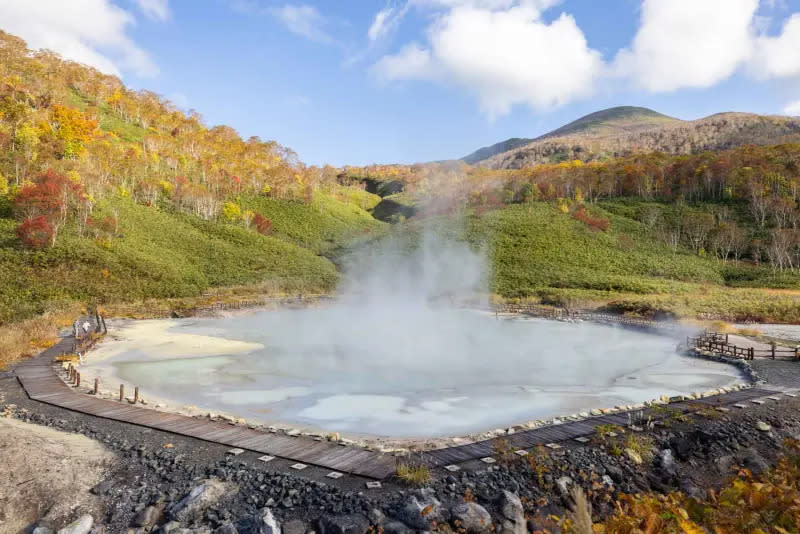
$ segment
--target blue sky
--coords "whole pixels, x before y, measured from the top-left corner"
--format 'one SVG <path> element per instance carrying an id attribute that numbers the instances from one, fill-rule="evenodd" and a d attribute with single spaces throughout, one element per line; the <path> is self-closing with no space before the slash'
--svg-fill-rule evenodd
<path id="1" fill-rule="evenodd" d="M 334 165 L 426 161 L 461 157 L 478 148 L 514 136 L 534 137 L 591 111 L 618 105 L 641 105 L 687 120 L 726 110 L 800 114 L 800 0 L 375 0 L 281 0 L 77 0 L 68 6 L 58 0 L 9 0 L 0 5 L 0 28 L 25 38 L 32 46 L 48 48 L 119 75 L 130 87 L 150 89 L 200 113 L 209 124 L 230 124 L 245 137 L 256 135 L 290 146 L 306 163 Z"/>

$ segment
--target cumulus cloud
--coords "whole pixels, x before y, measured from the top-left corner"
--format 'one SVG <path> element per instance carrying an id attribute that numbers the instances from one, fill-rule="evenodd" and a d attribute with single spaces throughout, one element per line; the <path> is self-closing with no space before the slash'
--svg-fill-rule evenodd
<path id="1" fill-rule="evenodd" d="M 159 70 L 147 53 L 136 44 L 127 34 L 128 27 L 136 22 L 131 14 L 115 5 L 109 0 L 77 0 L 66 2 L 59 0 L 5 0 L 0 3 L 0 22 L 4 30 L 25 39 L 31 48 L 52 50 L 66 58 L 92 66 L 103 72 L 120 76 L 122 71 L 131 71 L 140 76 L 155 76 Z"/>
<path id="2" fill-rule="evenodd" d="M 783 110 L 784 114 L 794 116 L 800 116 L 800 100 L 796 100 L 787 104 Z"/>
<path id="3" fill-rule="evenodd" d="M 621 76 L 632 79 L 635 84 L 649 91 L 670 91 L 682 88 L 702 88 L 709 87 L 731 76 L 752 55 L 753 33 L 753 21 L 758 5 L 758 0 L 669 0 L 645 0 L 641 9 L 641 23 L 630 48 L 619 51 L 615 63 L 615 70 Z"/>
<path id="4" fill-rule="evenodd" d="M 293 5 L 287 4 L 282 7 L 271 10 L 275 17 L 285 25 L 289 31 L 313 41 L 325 43 L 333 42 L 333 38 L 324 30 L 327 20 L 314 6 L 308 5 Z"/>
<path id="5" fill-rule="evenodd" d="M 800 14 L 794 14 L 785 21 L 780 34 L 774 37 L 766 36 L 759 37 L 756 41 L 754 59 L 752 63 L 752 69 L 759 78 L 782 77 L 789 77 L 800 76 Z"/>
<path id="6" fill-rule="evenodd" d="M 147 16 L 152 19 L 163 21 L 167 20 L 171 14 L 168 5 L 168 0 L 135 0 L 140 10 Z"/>
<path id="7" fill-rule="evenodd" d="M 541 8 L 547 1 L 475 0 L 417 0 L 430 4 L 447 5 L 448 9 L 434 20 L 427 32 L 429 41 L 426 47 L 412 42 L 396 54 L 383 57 L 373 68 L 381 80 L 425 78 L 459 85 L 474 93 L 484 111 L 491 116 L 507 113 L 514 104 L 525 103 L 536 109 L 549 109 L 590 94 L 595 80 L 604 69 L 600 53 L 588 47 L 585 37 L 572 16 L 563 14 L 549 24 L 541 19 Z"/>

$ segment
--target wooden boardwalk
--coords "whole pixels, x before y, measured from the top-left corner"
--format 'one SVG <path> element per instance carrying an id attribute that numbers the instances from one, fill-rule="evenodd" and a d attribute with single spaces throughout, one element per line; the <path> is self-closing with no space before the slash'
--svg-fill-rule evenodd
<path id="1" fill-rule="evenodd" d="M 294 437 L 252 429 L 243 426 L 157 411 L 116 401 L 103 399 L 75 391 L 58 377 L 54 364 L 54 357 L 73 349 L 73 338 L 66 338 L 46 351 L 16 367 L 15 373 L 29 397 L 34 400 L 77 412 L 155 429 L 242 449 L 379 480 L 392 476 L 396 468 L 396 457 L 381 453 L 302 436 Z M 612 424 L 626 426 L 630 422 L 629 413 L 617 413 L 523 431 L 502 437 L 512 449 L 529 449 L 541 444 L 569 442 L 578 437 L 592 435 L 597 426 Z M 415 458 L 431 467 L 462 463 L 496 454 L 494 439 L 420 453 Z M 695 400 L 672 403 L 668 407 L 684 412 L 691 411 L 698 405 L 719 406 L 731 405 L 780 393 L 769 388 L 757 387 L 727 394 Z M 649 415 L 658 418 L 651 408 L 641 411 L 645 420 Z"/>

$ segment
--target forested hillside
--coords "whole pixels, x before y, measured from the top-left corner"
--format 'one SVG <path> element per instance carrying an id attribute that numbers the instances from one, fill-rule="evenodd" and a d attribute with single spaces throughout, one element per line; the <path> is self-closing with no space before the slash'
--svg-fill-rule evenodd
<path id="1" fill-rule="evenodd" d="M 229 126 L 208 127 L 196 112 L 185 113 L 152 92 L 128 90 L 118 79 L 46 52 L 31 52 L 19 38 L 0 32 L 0 321 L 27 316 L 68 301 L 103 302 L 196 295 L 210 287 L 260 283 L 265 291 L 325 292 L 334 289 L 339 275 L 325 255 L 382 227 L 367 211 L 380 199 L 358 187 L 339 186 L 334 168 L 305 167 L 290 149 L 255 137 L 244 140 Z"/>
<path id="2" fill-rule="evenodd" d="M 566 161 L 579 160 L 585 163 L 654 152 L 676 155 L 687 155 L 710 151 L 723 150 L 745 145 L 767 145 L 800 142 L 800 119 L 781 116 L 764 116 L 747 113 L 721 113 L 693 121 L 681 121 L 645 108 L 627 106 L 598 111 L 534 139 L 512 139 L 479 150 L 463 159 L 467 162 L 495 169 L 517 169 Z"/>

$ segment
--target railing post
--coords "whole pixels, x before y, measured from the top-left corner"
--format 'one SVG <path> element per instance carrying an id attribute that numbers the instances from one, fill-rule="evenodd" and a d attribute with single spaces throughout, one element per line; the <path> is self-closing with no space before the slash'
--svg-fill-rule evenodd
<path id="1" fill-rule="evenodd" d="M 98 394 L 99 388 L 99 378 L 95 378 L 94 383 L 94 388 L 93 392 L 96 396 Z"/>
<path id="2" fill-rule="evenodd" d="M 122 402 L 124 398 L 124 385 L 122 384 L 120 384 L 119 393 L 119 401 Z"/>
<path id="3" fill-rule="evenodd" d="M 774 361 L 775 360 L 776 352 L 776 344 L 773 340 L 771 343 L 771 357 Z"/>
<path id="4" fill-rule="evenodd" d="M 76 371 L 76 387 L 80 387 L 80 373 Z"/>
<path id="5" fill-rule="evenodd" d="M 135 386 L 134 393 L 134 399 L 133 403 L 135 404 L 138 402 L 139 398 L 139 387 L 137 386 Z"/>

